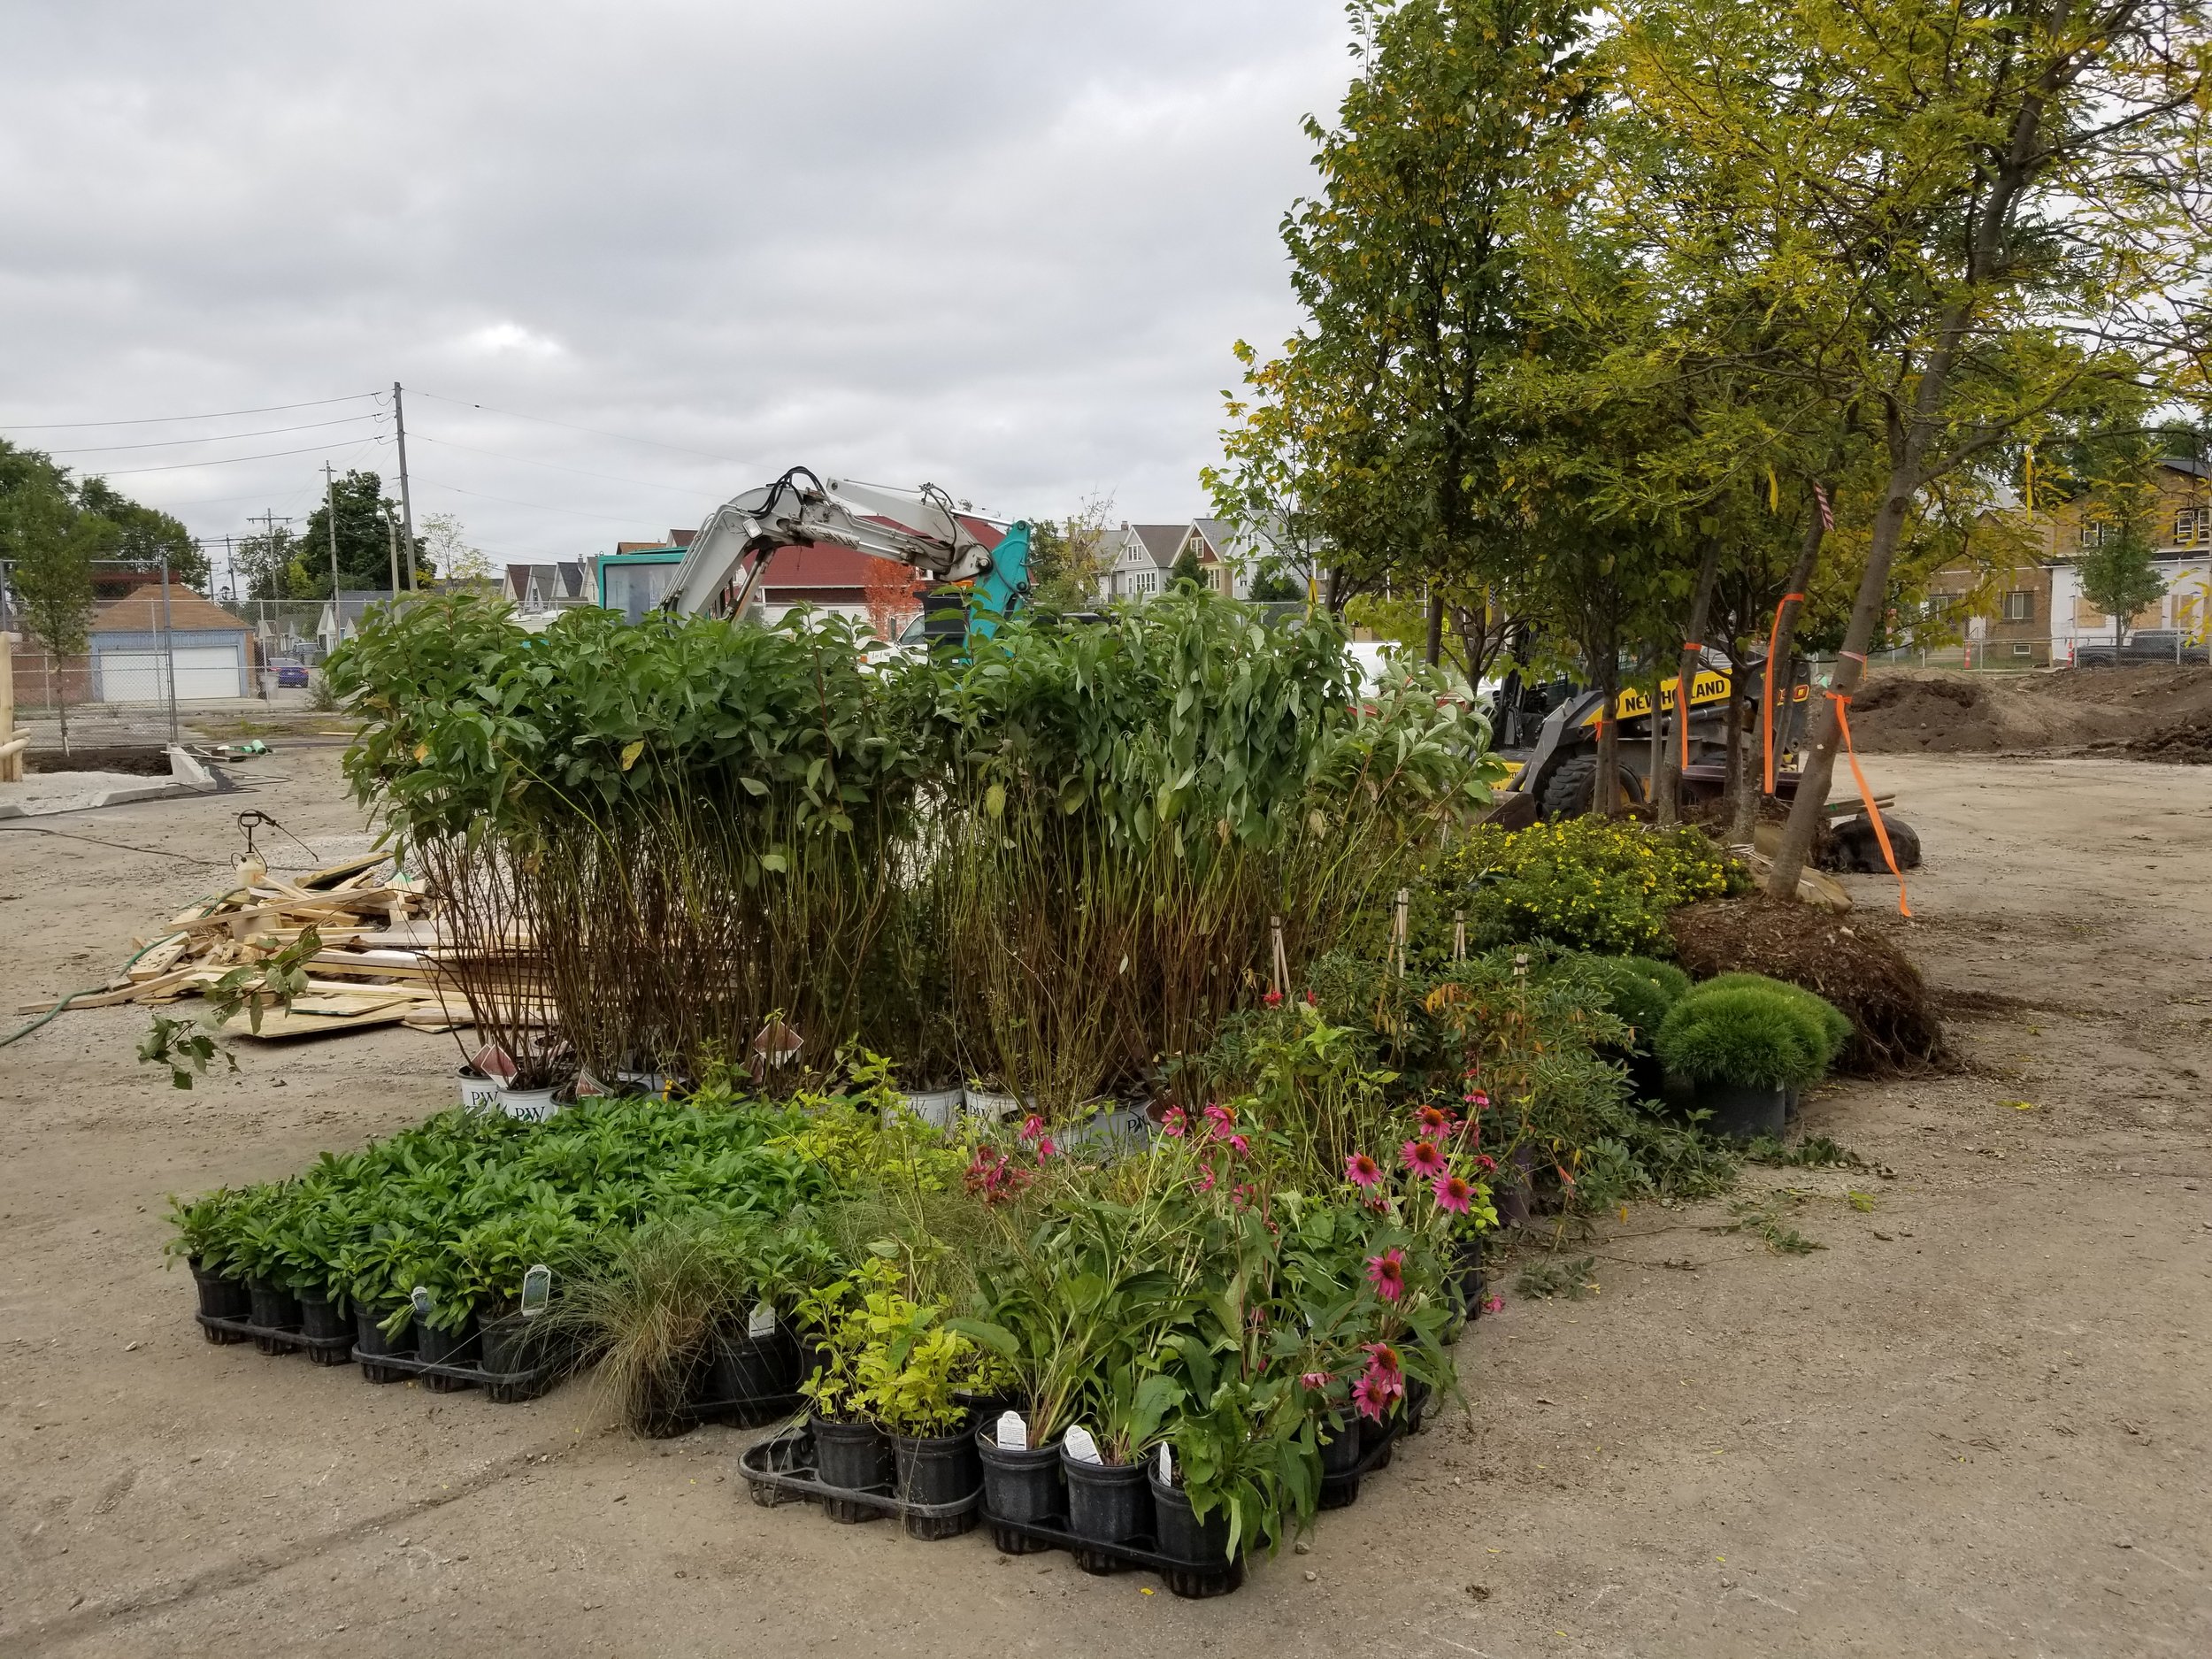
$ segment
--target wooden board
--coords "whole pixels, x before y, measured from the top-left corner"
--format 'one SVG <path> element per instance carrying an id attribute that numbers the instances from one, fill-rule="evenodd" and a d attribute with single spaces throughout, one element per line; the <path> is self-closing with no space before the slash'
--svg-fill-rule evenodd
<path id="1" fill-rule="evenodd" d="M 335 1036 L 373 1027 L 400 1024 L 417 1004 L 411 1001 L 365 1013 L 340 1018 L 295 1013 L 265 1015 L 258 1033 L 250 1030 L 247 1017 L 242 1012 L 219 1029 L 227 1036 L 254 1037 L 265 1041 L 282 1041 L 298 1039 Z"/>
<path id="2" fill-rule="evenodd" d="M 329 864 L 297 879 L 296 885 L 311 890 L 335 888 L 373 871 L 390 860 L 390 853 L 380 851 L 360 856 Z"/>

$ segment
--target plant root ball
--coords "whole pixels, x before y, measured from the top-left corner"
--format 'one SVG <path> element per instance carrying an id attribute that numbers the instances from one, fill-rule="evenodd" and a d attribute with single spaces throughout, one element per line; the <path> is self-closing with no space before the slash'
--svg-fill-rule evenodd
<path id="1" fill-rule="evenodd" d="M 1702 901 L 1671 910 L 1667 921 L 1680 965 L 1701 979 L 1732 972 L 1755 972 L 1800 986 L 1825 997 L 1851 1019 L 1855 1033 L 1836 1064 L 1839 1071 L 1876 1077 L 1954 1064 L 1921 974 L 1899 949 L 1885 938 L 1813 905 L 1756 895 Z"/>

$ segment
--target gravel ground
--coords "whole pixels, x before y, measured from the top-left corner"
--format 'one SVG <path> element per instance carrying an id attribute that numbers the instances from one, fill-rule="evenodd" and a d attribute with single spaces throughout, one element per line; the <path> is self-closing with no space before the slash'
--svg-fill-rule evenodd
<path id="1" fill-rule="evenodd" d="M 1952 1002 L 1970 1070 L 1939 1079 L 1831 1087 L 1808 1103 L 1808 1122 L 1888 1172 L 1763 1171 L 1755 1191 L 1822 1249 L 1773 1256 L 1722 1207 L 1634 1210 L 1590 1240 L 1600 1294 L 1583 1302 L 1520 1302 L 1474 1328 L 1460 1351 L 1474 1416 L 1447 1416 L 1297 1552 L 1257 1565 L 1238 1595 L 1178 1602 L 1148 1577 L 1087 1578 L 1061 1555 L 1001 1558 L 979 1535 L 932 1545 L 749 1502 L 733 1467 L 747 1435 L 715 1428 L 649 1445 L 603 1430 L 585 1380 L 523 1407 L 420 1392 L 199 1340 L 185 1279 L 161 1270 L 161 1194 L 278 1175 L 447 1102 L 453 1041 L 393 1029 L 290 1049 L 242 1045 L 240 1076 L 178 1094 L 131 1056 L 142 1010 L 70 1012 L 0 1056 L 0 1654 L 649 1655 L 2131 1655 L 2212 1652 L 2212 1510 L 2204 1479 L 2212 1373 L 2212 1179 L 2200 1073 L 2211 1068 L 2212 772 L 2130 764 L 1880 757 L 1869 765 L 1929 849 L 1902 941 Z M 242 807 L 259 806 L 327 857 L 363 844 L 328 749 L 287 749 L 261 764 L 259 792 L 103 811 L 0 831 L 0 991 L 8 1004 L 97 982 L 143 931 L 222 879 Z M 1893 895 L 1867 877 L 1850 880 L 1870 922 Z"/>

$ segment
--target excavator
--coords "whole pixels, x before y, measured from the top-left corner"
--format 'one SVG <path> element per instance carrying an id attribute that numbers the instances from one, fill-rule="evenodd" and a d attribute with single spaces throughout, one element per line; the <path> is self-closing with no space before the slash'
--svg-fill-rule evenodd
<path id="1" fill-rule="evenodd" d="M 793 467 L 772 483 L 741 494 L 716 511 L 696 534 L 661 604 L 675 614 L 739 618 L 750 609 L 777 549 L 828 544 L 902 563 L 933 580 L 919 626 L 923 641 L 960 642 L 971 633 L 986 638 L 1027 598 L 1030 527 L 1025 522 L 1000 523 L 972 513 L 933 485 L 909 490 L 819 476 L 805 467 Z"/>

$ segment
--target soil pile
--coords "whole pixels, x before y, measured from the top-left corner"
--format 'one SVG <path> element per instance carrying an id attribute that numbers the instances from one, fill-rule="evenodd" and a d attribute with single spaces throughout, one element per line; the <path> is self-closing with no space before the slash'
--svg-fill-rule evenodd
<path id="1" fill-rule="evenodd" d="M 2212 719 L 2199 718 L 2170 726 L 2130 741 L 2126 751 L 2133 757 L 2172 764 L 2212 764 Z"/>
<path id="2" fill-rule="evenodd" d="M 1947 1064 L 1951 1056 L 1925 985 L 1909 958 L 1888 941 L 1816 906 L 1754 895 L 1737 898 L 1704 901 L 1671 911 L 1667 921 L 1681 966 L 1701 979 L 1728 972 L 1755 972 L 1813 990 L 1839 1008 L 1854 1022 L 1855 1036 L 1838 1070 L 1861 1076 L 1882 1076 Z"/>
<path id="3" fill-rule="evenodd" d="M 2129 667 L 2075 669 L 2019 676 L 1974 675 L 1935 671 L 1881 671 L 1854 697 L 1849 712 L 1855 741 L 1866 752 L 2042 753 L 2119 749 L 2147 758 L 2173 759 L 2190 757 L 2161 748 L 2168 735 L 2212 725 L 2212 669 Z"/>

